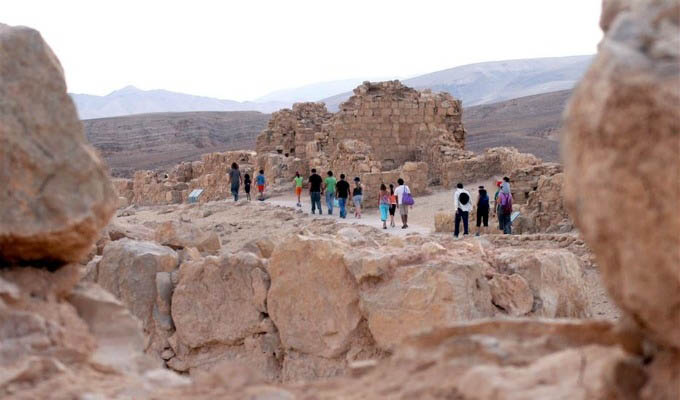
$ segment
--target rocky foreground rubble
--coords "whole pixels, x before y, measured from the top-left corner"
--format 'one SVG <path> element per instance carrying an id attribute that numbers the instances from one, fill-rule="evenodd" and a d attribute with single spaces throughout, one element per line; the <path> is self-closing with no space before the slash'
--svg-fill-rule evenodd
<path id="1" fill-rule="evenodd" d="M 284 208 L 214 203 L 127 209 L 100 233 L 113 211 L 115 197 L 98 158 L 85 142 L 57 60 L 35 30 L 0 25 L 0 163 L 23 177 L 0 194 L 13 211 L 3 212 L 0 240 L 0 397 L 23 399 L 173 398 L 296 399 L 424 398 L 429 399 L 675 399 L 680 397 L 680 346 L 678 342 L 680 291 L 680 218 L 672 204 L 647 207 L 659 195 L 677 199 L 678 168 L 664 168 L 665 174 L 653 173 L 662 166 L 677 166 L 680 72 L 677 39 L 680 35 L 680 3 L 670 0 L 605 2 L 602 25 L 606 32 L 597 60 L 576 92 L 567 117 L 566 202 L 589 247 L 575 234 L 545 234 L 452 241 L 448 235 L 410 235 L 400 238 L 366 227 L 349 227 L 324 218 L 314 219 Z M 604 283 L 624 314 L 619 322 L 591 320 L 594 304 L 588 290 L 587 271 L 602 269 Z M 54 178 L 66 183 L 50 191 L 39 191 Z M 81 151 L 79 159 L 59 157 L 64 150 Z M 632 153 L 650 155 L 639 161 Z M 242 234 L 251 240 L 231 240 Z M 644 131 L 652 140 L 639 140 Z"/>

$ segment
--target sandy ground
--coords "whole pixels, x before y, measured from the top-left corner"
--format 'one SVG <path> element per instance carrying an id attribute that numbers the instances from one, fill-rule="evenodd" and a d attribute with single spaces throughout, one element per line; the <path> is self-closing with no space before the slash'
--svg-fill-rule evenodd
<path id="1" fill-rule="evenodd" d="M 387 232 L 396 235 L 403 235 L 413 232 L 425 234 L 434 233 L 434 215 L 439 212 L 454 212 L 453 199 L 453 190 L 434 189 L 430 194 L 415 197 L 415 205 L 409 210 L 408 229 L 401 229 L 401 222 L 398 209 L 395 216 L 395 228 L 389 227 L 389 219 Z M 348 209 L 347 217 L 343 222 L 370 226 L 381 229 L 383 224 L 380 219 L 379 210 L 374 206 L 363 210 L 361 219 L 354 218 L 353 211 Z M 490 180 L 468 185 L 464 188 L 470 192 L 473 204 L 477 203 L 478 186 L 484 185 L 491 199 L 495 192 L 494 181 Z M 291 189 L 291 194 L 273 196 L 263 202 L 288 207 L 296 208 L 297 200 Z M 308 192 L 304 191 L 302 195 L 302 205 L 301 210 L 306 214 L 311 214 L 311 205 Z M 335 207 L 332 215 L 327 215 L 327 209 L 326 200 L 322 198 L 322 206 L 325 217 L 339 220 L 339 209 Z M 497 224 L 494 218 L 490 217 L 488 234 L 501 232 L 494 228 Z M 471 220 L 469 224 L 470 234 L 476 233 L 475 222 Z"/>

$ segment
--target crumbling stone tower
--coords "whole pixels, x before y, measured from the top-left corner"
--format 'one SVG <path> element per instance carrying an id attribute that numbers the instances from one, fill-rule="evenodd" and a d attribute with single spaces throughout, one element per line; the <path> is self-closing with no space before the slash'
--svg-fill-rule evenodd
<path id="1" fill-rule="evenodd" d="M 340 111 L 332 117 L 329 140 L 333 150 L 336 143 L 346 139 L 361 140 L 373 148 L 373 158 L 381 162 L 384 170 L 390 170 L 398 167 L 408 161 L 427 161 L 431 166 L 442 146 L 460 150 L 464 149 L 465 133 L 462 123 L 462 103 L 446 93 L 421 92 L 406 86 L 397 80 L 377 83 L 365 82 L 354 90 L 354 95 L 340 106 Z"/>
<path id="2" fill-rule="evenodd" d="M 465 131 L 463 127 L 461 102 L 446 93 L 433 93 L 428 90 L 421 92 L 406 86 L 397 80 L 377 83 L 365 82 L 354 90 L 354 95 L 340 106 L 340 111 L 335 114 L 328 113 L 323 103 L 299 103 L 294 105 L 292 110 L 285 109 L 273 114 L 268 127 L 257 137 L 257 153 L 275 152 L 301 159 L 306 166 L 321 168 L 342 165 L 348 174 L 382 171 L 392 171 L 400 168 L 405 162 L 418 161 L 427 163 L 430 181 L 440 182 L 442 164 L 464 155 Z M 369 149 L 366 156 L 358 157 L 347 149 Z"/>
<path id="3" fill-rule="evenodd" d="M 324 124 L 328 122 L 333 115 L 327 111 L 324 103 L 295 103 L 292 109 L 283 109 L 277 112 L 273 113 L 266 129 L 257 137 L 256 146 L 258 154 L 273 152 L 303 159 L 306 159 L 305 148 L 307 143 L 314 140 L 315 133 L 322 131 Z"/>

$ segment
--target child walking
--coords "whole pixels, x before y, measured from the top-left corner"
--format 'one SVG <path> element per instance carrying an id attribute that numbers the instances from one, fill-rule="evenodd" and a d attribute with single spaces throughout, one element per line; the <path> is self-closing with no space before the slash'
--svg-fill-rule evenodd
<path id="1" fill-rule="evenodd" d="M 251 201 L 250 191 L 251 187 L 251 179 L 250 175 L 246 173 L 244 176 L 244 188 L 246 195 L 247 201 Z"/>
<path id="2" fill-rule="evenodd" d="M 264 195 L 265 186 L 266 182 L 264 172 L 265 171 L 261 169 L 259 172 L 258 176 L 256 178 L 257 187 L 259 192 L 259 198 L 260 202 L 265 200 Z"/>
<path id="3" fill-rule="evenodd" d="M 397 205 L 397 197 L 394 192 L 394 185 L 390 183 L 389 187 L 390 189 L 389 204 L 390 226 L 395 228 L 395 224 L 394 219 L 396 211 Z"/>
<path id="4" fill-rule="evenodd" d="M 361 218 L 361 208 L 363 196 L 362 195 L 362 188 L 359 177 L 355 177 L 354 180 L 355 186 L 352 193 L 353 197 L 353 201 L 355 208 L 355 218 Z"/>
<path id="5" fill-rule="evenodd" d="M 385 185 L 386 184 L 381 184 L 380 188 L 379 199 L 379 203 L 380 217 L 383 224 L 383 229 L 387 229 L 387 220 L 389 209 L 389 198 L 390 196 Z"/>
<path id="6" fill-rule="evenodd" d="M 295 189 L 295 193 L 297 197 L 297 207 L 301 207 L 302 206 L 301 199 L 301 195 L 303 187 L 303 179 L 300 175 L 297 171 L 294 179 Z"/>

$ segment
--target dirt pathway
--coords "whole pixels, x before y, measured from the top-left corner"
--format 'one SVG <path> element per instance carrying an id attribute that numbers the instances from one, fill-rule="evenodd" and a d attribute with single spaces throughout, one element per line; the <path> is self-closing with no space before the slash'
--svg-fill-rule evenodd
<path id="1" fill-rule="evenodd" d="M 387 233 L 403 236 L 411 232 L 426 234 L 434 232 L 434 215 L 439 212 L 453 212 L 453 189 L 444 190 L 434 189 L 431 194 L 415 197 L 415 204 L 409 212 L 409 229 L 401 229 L 401 221 L 398 212 L 395 218 L 395 229 L 388 226 Z M 377 208 L 364 209 L 361 219 L 355 219 L 353 214 L 348 210 L 347 218 L 341 222 L 352 224 L 358 224 L 381 228 L 382 226 Z M 470 193 L 474 204 L 477 200 L 477 188 L 481 185 L 485 186 L 491 198 L 495 191 L 494 180 L 489 180 L 464 186 Z M 296 208 L 296 198 L 291 194 L 274 196 L 266 200 L 265 203 Z M 311 214 L 311 207 L 308 192 L 304 191 L 302 197 L 302 211 L 307 214 Z M 336 206 L 332 217 L 324 213 L 324 217 L 339 219 L 339 210 Z M 469 224 L 471 235 L 475 232 L 475 221 L 471 220 Z M 322 209 L 327 212 L 325 199 L 322 199 Z M 489 220 L 490 227 L 496 226 L 495 221 Z M 497 233 L 494 229 L 488 233 Z"/>

